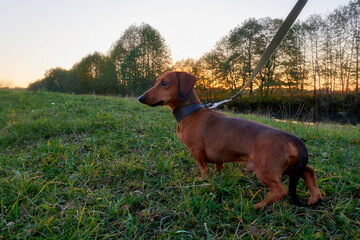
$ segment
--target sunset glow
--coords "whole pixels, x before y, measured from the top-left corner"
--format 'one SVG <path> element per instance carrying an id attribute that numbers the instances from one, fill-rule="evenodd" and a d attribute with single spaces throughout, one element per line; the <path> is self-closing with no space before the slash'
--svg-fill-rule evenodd
<path id="1" fill-rule="evenodd" d="M 232 29 L 250 17 L 259 18 L 266 17 L 285 18 L 295 2 L 294 0 L 269 1 L 265 0 L 243 1 L 228 0 L 224 1 L 191 1 L 171 2 L 163 0 L 149 1 L 140 0 L 128 1 L 72 1 L 68 0 L 60 1 L 31 0 L 27 1 L 12 1 L 0 0 L 0 81 L 12 83 L 13 86 L 25 87 L 30 83 L 43 77 L 46 70 L 51 68 L 58 67 L 69 69 L 83 57 L 96 51 L 107 53 L 111 46 L 126 28 L 135 23 L 140 24 L 144 22 L 149 24 L 158 30 L 165 39 L 172 53 L 173 60 L 178 60 L 189 57 L 197 59 L 207 52 L 224 36 Z M 347 4 L 348 0 L 315 0 L 309 2 L 300 16 L 301 20 L 314 13 L 326 14 L 340 5 Z"/>

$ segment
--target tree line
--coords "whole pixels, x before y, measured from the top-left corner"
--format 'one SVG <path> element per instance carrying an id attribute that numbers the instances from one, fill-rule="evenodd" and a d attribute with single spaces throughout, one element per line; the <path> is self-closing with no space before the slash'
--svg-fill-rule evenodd
<path id="1" fill-rule="evenodd" d="M 263 52 L 282 23 L 282 19 L 263 18 L 259 19 L 250 18 L 224 36 L 211 50 L 198 59 L 186 59 L 173 63 L 171 59 L 171 53 L 164 39 L 159 32 L 148 24 L 134 25 L 129 27 L 111 47 L 107 54 L 97 52 L 90 54 L 77 63 L 69 70 L 58 68 L 51 69 L 46 72 L 44 78 L 29 85 L 29 89 L 34 90 L 45 89 L 50 91 L 67 92 L 86 94 L 106 94 L 137 95 L 152 86 L 159 75 L 168 70 L 184 70 L 192 73 L 198 77 L 197 89 L 203 99 L 211 100 L 226 97 L 236 92 L 247 80 Z M 276 51 L 267 62 L 256 78 L 250 85 L 247 92 L 249 96 L 255 95 L 265 99 L 275 95 L 302 96 L 311 94 L 316 97 L 325 94 L 338 93 L 344 95 L 352 93 L 359 94 L 360 0 L 351 0 L 347 5 L 339 7 L 326 16 L 315 14 L 309 17 L 304 21 L 297 21 L 292 27 Z"/>
<path id="2" fill-rule="evenodd" d="M 315 14 L 303 21 L 299 21 L 293 25 L 276 51 L 262 69 L 255 80 L 248 87 L 249 95 L 255 94 L 265 98 L 272 94 L 286 94 L 292 96 L 302 96 L 310 92 L 315 95 L 334 93 L 346 94 L 352 92 L 359 93 L 359 57 L 360 35 L 360 1 L 351 1 L 348 5 L 340 7 L 325 17 Z M 181 68 L 189 64 L 193 64 L 193 72 L 202 77 L 202 87 L 207 90 L 209 99 L 216 98 L 216 90 L 220 87 L 236 91 L 244 84 L 251 74 L 265 49 L 281 24 L 283 20 L 267 18 L 257 19 L 252 18 L 245 21 L 239 26 L 232 30 L 216 44 L 216 46 L 197 61 L 193 62 L 185 61 L 178 63 L 177 67 Z"/>
<path id="3" fill-rule="evenodd" d="M 87 55 L 79 62 L 74 64 L 72 68 L 68 70 L 59 67 L 47 70 L 43 79 L 37 81 L 29 85 L 28 89 L 33 90 L 43 90 L 81 94 L 100 94 L 125 95 L 138 94 L 153 85 L 157 76 L 170 69 L 171 55 L 170 51 L 163 38 L 158 31 L 148 24 L 143 24 L 139 26 L 133 25 L 128 28 L 122 35 L 111 47 L 107 54 L 97 52 Z"/>

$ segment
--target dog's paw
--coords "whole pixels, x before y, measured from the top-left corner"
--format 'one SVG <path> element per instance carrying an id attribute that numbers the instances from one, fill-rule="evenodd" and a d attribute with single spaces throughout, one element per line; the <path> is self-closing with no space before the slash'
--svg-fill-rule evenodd
<path id="1" fill-rule="evenodd" d="M 264 202 L 260 202 L 254 205 L 254 207 L 255 209 L 260 210 L 266 207 L 266 204 Z"/>
<path id="2" fill-rule="evenodd" d="M 323 197 L 320 195 L 321 196 L 313 197 L 313 196 L 308 199 L 307 205 L 310 206 L 315 206 L 319 205 L 325 201 Z"/>

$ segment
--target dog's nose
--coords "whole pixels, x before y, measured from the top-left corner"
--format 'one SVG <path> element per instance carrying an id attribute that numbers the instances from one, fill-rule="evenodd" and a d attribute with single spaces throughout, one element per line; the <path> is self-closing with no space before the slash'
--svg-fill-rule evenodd
<path id="1" fill-rule="evenodd" d="M 141 95 L 138 99 L 141 103 L 143 103 L 145 99 L 145 95 Z"/>

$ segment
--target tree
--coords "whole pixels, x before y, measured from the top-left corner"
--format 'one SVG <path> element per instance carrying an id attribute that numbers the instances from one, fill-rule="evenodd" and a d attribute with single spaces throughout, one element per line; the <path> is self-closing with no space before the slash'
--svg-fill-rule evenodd
<path id="1" fill-rule="evenodd" d="M 13 85 L 12 81 L 8 81 L 4 79 L 0 79 L 0 88 L 11 88 Z"/>
<path id="2" fill-rule="evenodd" d="M 335 90 L 336 70 L 336 61 L 335 56 L 336 58 L 335 47 L 335 42 L 333 37 L 334 33 L 334 29 L 331 24 L 331 23 L 327 17 L 324 22 L 324 38 L 323 43 L 321 48 L 322 52 L 323 52 L 321 61 L 322 63 L 322 73 L 325 79 L 326 93 L 332 92 Z"/>
<path id="3" fill-rule="evenodd" d="M 281 85 L 279 74 L 277 73 L 279 54 L 279 49 L 283 48 L 281 44 L 276 51 L 272 55 L 262 68 L 259 73 L 258 77 L 259 81 L 258 85 L 259 87 L 259 92 L 262 98 L 267 98 L 270 94 L 270 89 L 277 85 Z M 258 54 L 262 55 L 268 45 L 277 31 L 280 27 L 283 21 L 279 19 L 264 18 L 259 20 L 260 24 L 263 26 L 261 33 L 262 38 L 261 39 L 262 43 L 259 46 L 259 50 Z"/>
<path id="4" fill-rule="evenodd" d="M 98 52 L 85 56 L 79 63 L 78 63 L 73 66 L 72 71 L 76 72 L 79 80 L 80 90 L 83 93 L 110 94 L 114 94 L 118 93 L 119 85 L 116 79 L 116 73 L 115 66 L 109 57 L 105 56 Z"/>
<path id="5" fill-rule="evenodd" d="M 143 24 L 138 27 L 134 25 L 128 28 L 119 39 L 111 48 L 110 53 L 110 57 L 114 63 L 118 80 L 126 89 L 127 94 L 133 93 L 138 94 L 146 90 L 154 84 L 157 76 L 170 68 L 170 52 L 159 32 L 147 24 Z"/>
<path id="6" fill-rule="evenodd" d="M 194 71 L 196 67 L 196 60 L 195 60 L 191 58 L 189 58 L 185 59 L 179 60 L 172 64 L 171 70 L 176 71 L 183 71 L 191 73 L 195 75 L 195 73 Z"/>
<path id="7" fill-rule="evenodd" d="M 341 89 L 341 93 L 344 94 L 348 92 L 349 84 L 349 78 L 348 72 L 351 68 L 351 64 L 352 64 L 351 60 L 353 53 L 351 48 L 350 50 L 351 42 L 351 37 L 349 37 L 349 30 L 348 26 L 349 18 L 346 7 L 339 7 L 332 12 L 329 16 L 329 21 L 333 30 L 333 34 L 332 36 L 334 40 L 336 61 L 336 69 L 337 79 L 340 80 Z"/>
<path id="8" fill-rule="evenodd" d="M 232 49 L 229 41 L 229 37 L 227 36 L 217 43 L 214 50 L 213 50 L 204 56 L 204 60 L 206 63 L 208 68 L 212 73 L 216 79 L 216 87 L 219 87 L 234 90 L 238 89 L 240 86 L 241 73 L 241 69 L 238 65 L 238 56 L 237 52 Z"/>
<path id="9" fill-rule="evenodd" d="M 321 16 L 317 14 L 313 14 L 315 15 L 312 15 L 306 20 L 305 27 L 309 41 L 310 47 L 310 53 L 311 65 L 313 81 L 313 90 L 315 98 L 317 97 L 318 91 L 317 89 L 321 89 L 320 69 L 319 60 L 319 47 L 321 39 L 321 28 L 323 24 L 323 20 Z"/>
<path id="10" fill-rule="evenodd" d="M 44 76 L 44 79 L 42 79 L 30 84 L 28 88 L 31 90 L 35 91 L 40 90 L 45 90 L 57 92 L 68 92 L 79 93 L 79 83 L 75 72 L 66 70 L 61 68 L 54 68 L 47 70 Z"/>
<path id="11" fill-rule="evenodd" d="M 259 50 L 264 48 L 263 36 L 261 35 L 262 27 L 258 20 L 252 18 L 247 20 L 243 23 L 241 27 L 238 27 L 233 30 L 230 35 L 230 43 L 232 47 L 236 52 L 239 60 L 243 64 L 242 71 L 243 85 L 250 76 L 254 66 L 261 55 Z M 253 81 L 250 85 L 250 95 L 253 91 Z"/>
<path id="12" fill-rule="evenodd" d="M 350 27 L 353 41 L 352 42 L 352 46 L 355 52 L 355 66 L 354 70 L 355 74 L 355 91 L 356 95 L 359 94 L 359 58 L 360 38 L 360 17 L 359 19 L 360 11 L 360 1 L 358 0 L 354 0 L 349 3 L 349 7 L 348 11 L 349 15 Z"/>
<path id="13" fill-rule="evenodd" d="M 288 32 L 280 45 L 279 54 L 281 62 L 281 74 L 283 79 L 283 83 L 288 89 L 290 96 L 292 96 L 293 88 L 295 88 L 298 93 L 302 94 L 304 78 L 305 74 L 304 64 L 305 59 L 304 54 L 302 51 L 303 40 L 303 36 L 302 25 L 296 23 Z"/>

